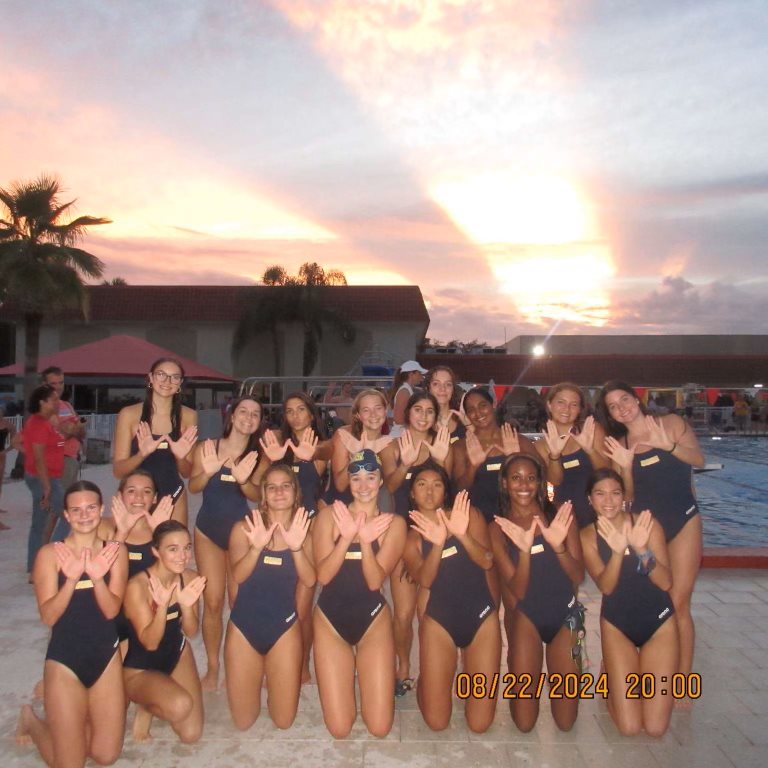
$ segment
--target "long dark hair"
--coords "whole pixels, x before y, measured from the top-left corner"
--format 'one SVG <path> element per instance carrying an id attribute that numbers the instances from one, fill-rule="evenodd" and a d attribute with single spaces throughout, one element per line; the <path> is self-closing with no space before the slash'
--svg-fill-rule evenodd
<path id="1" fill-rule="evenodd" d="M 445 491 L 443 502 L 443 509 L 447 510 L 452 507 L 453 501 L 452 486 L 448 475 L 445 469 L 431 458 L 423 463 L 412 468 L 408 487 L 409 491 L 409 500 L 415 509 L 416 505 L 413 495 L 413 487 L 419 475 L 428 471 L 433 471 L 439 475 L 443 483 Z"/>
<path id="2" fill-rule="evenodd" d="M 431 385 L 435 375 L 439 372 L 445 372 L 449 374 L 451 378 L 453 386 L 451 397 L 449 401 L 449 408 L 455 410 L 459 410 L 461 402 L 461 389 L 455 372 L 448 365 L 438 365 L 430 368 L 425 377 L 425 386 L 427 391 L 431 392 Z"/>
<path id="3" fill-rule="evenodd" d="M 439 415 L 439 406 L 435 397 L 431 393 L 420 390 L 415 392 L 410 396 L 408 401 L 404 410 L 404 424 L 407 429 L 410 425 L 409 419 L 412 408 L 419 402 L 426 400 L 431 402 L 435 412 L 435 421 L 428 431 L 429 435 L 434 439 L 437 432 L 436 426 Z"/>
<path id="4" fill-rule="evenodd" d="M 259 449 L 259 441 L 263 436 L 266 431 L 266 422 L 264 418 L 264 412 L 262 404 L 253 395 L 245 395 L 234 400 L 226 415 L 222 432 L 222 439 L 230 437 L 233 427 L 233 420 L 236 408 L 243 402 L 249 400 L 255 403 L 259 406 L 260 418 L 259 425 L 255 433 L 249 436 L 245 448 L 235 461 L 237 465 L 247 454 L 253 451 L 259 451 L 258 461 L 260 464 L 262 457 L 262 453 Z"/>
<path id="5" fill-rule="evenodd" d="M 613 479 L 618 483 L 623 493 L 625 493 L 625 486 L 623 478 L 614 469 L 603 467 L 593 471 L 589 477 L 585 490 L 586 496 L 589 497 L 593 490 L 595 485 L 605 479 Z"/>
<path id="6" fill-rule="evenodd" d="M 466 414 L 465 404 L 468 397 L 475 395 L 480 397 L 488 402 L 494 409 L 494 414 L 496 426 L 499 426 L 503 423 L 501 419 L 499 410 L 494 403 L 494 398 L 487 387 L 475 387 L 464 393 L 461 403 L 462 408 Z"/>
<path id="7" fill-rule="evenodd" d="M 508 517 L 511 510 L 511 499 L 506 486 L 507 474 L 512 463 L 519 459 L 523 459 L 531 463 L 536 468 L 537 481 L 536 499 L 548 522 L 552 521 L 556 513 L 556 508 L 548 497 L 546 469 L 543 463 L 538 457 L 528 453 L 519 452 L 509 455 L 505 461 L 499 474 L 499 507 L 501 516 Z"/>
<path id="8" fill-rule="evenodd" d="M 609 435 L 615 438 L 622 438 L 628 434 L 628 430 L 626 426 L 613 419 L 610 415 L 605 401 L 608 394 L 614 391 L 623 391 L 637 399 L 641 413 L 645 415 L 648 413 L 642 401 L 632 386 L 625 382 L 620 380 L 611 380 L 605 383 L 599 394 L 597 403 L 596 412 L 598 420 Z"/>
<path id="9" fill-rule="evenodd" d="M 288 440 L 293 440 L 297 437 L 289 425 L 285 416 L 285 409 L 289 400 L 295 399 L 301 401 L 307 408 L 311 416 L 311 421 L 310 428 L 313 429 L 319 440 L 323 440 L 327 439 L 325 427 L 316 403 L 307 393 L 300 391 L 296 391 L 286 396 L 282 403 L 283 411 L 280 432 L 281 441 L 284 443 Z M 289 447 L 286 452 L 284 460 L 288 463 L 293 463 L 294 458 L 292 449 Z"/>
<path id="10" fill-rule="evenodd" d="M 178 359 L 169 356 L 157 359 L 152 365 L 150 369 L 150 376 L 155 373 L 156 369 L 164 363 L 172 363 L 178 367 L 182 377 L 182 382 L 179 386 L 179 391 L 174 394 L 172 398 L 171 413 L 171 431 L 170 438 L 175 441 L 179 439 L 181 432 L 181 389 L 185 373 L 184 369 L 181 363 Z M 151 385 L 151 381 L 147 380 L 146 393 L 141 415 L 141 421 L 145 422 L 151 426 L 154 409 L 153 402 L 153 393 Z"/>
<path id="11" fill-rule="evenodd" d="M 55 389 L 51 386 L 47 384 L 42 384 L 34 389 L 31 394 L 27 405 L 28 411 L 31 414 L 39 413 L 41 401 L 47 400 L 51 395 L 55 394 Z"/>

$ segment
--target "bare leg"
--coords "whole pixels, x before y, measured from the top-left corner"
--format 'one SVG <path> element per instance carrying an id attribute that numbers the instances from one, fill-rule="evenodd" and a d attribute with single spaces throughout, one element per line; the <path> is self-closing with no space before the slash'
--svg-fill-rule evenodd
<path id="1" fill-rule="evenodd" d="M 440 624 L 426 615 L 419 624 L 419 651 L 420 671 L 417 686 L 417 700 L 419 708 L 426 723 L 432 730 L 441 731 L 448 727 L 452 713 L 453 693 L 453 683 L 457 662 L 457 649 L 449 634 Z"/>
<path id="2" fill-rule="evenodd" d="M 226 688 L 231 717 L 236 728 L 247 731 L 259 717 L 261 706 L 261 692 L 265 666 L 265 658 L 255 650 L 237 627 L 230 621 L 227 628 L 224 653 L 226 673 Z"/>
<path id="3" fill-rule="evenodd" d="M 207 659 L 207 671 L 201 682 L 203 690 L 214 691 L 218 689 L 219 669 L 219 657 L 223 634 L 223 612 L 227 575 L 227 554 L 196 528 L 194 533 L 195 557 L 199 574 L 207 579 L 203 597 L 202 635 Z"/>
<path id="4" fill-rule="evenodd" d="M 138 743 L 143 743 L 151 741 L 152 737 L 150 731 L 153 715 L 141 705 L 137 704 L 134 720 L 132 728 L 132 733 L 134 741 Z"/>
<path id="5" fill-rule="evenodd" d="M 313 637 L 312 624 L 312 610 L 315 591 L 315 587 L 309 588 L 298 581 L 296 589 L 296 604 L 298 619 L 301 630 L 303 650 L 301 680 L 302 684 L 311 682 L 310 663 L 310 657 L 312 646 Z"/>
<path id="6" fill-rule="evenodd" d="M 268 653 L 265 660 L 269 715 L 277 728 L 286 729 L 291 726 L 296 716 L 301 688 L 301 674 L 303 650 L 302 633 L 301 627 L 297 622 L 282 635 Z"/>
<path id="7" fill-rule="evenodd" d="M 464 650 L 464 671 L 471 675 L 481 674 L 486 681 L 491 681 L 499 671 L 501 651 L 501 638 L 498 614 L 494 611 L 486 617 L 469 646 Z M 487 696 L 479 699 L 471 698 L 465 702 L 465 716 L 469 729 L 476 733 L 483 733 L 491 726 L 495 715 L 497 700 L 496 696 Z"/>
<path id="8" fill-rule="evenodd" d="M 564 626 L 559 631 L 553 640 L 546 648 L 547 668 L 549 674 L 571 675 L 579 673 L 572 656 L 572 633 L 570 629 Z M 561 731 L 570 731 L 578 716 L 578 698 L 564 698 L 551 700 L 551 711 L 556 724 Z"/>
<path id="9" fill-rule="evenodd" d="M 90 725 L 90 737 L 88 747 L 88 754 L 93 760 L 101 765 L 110 765 L 118 759 L 123 747 L 126 713 L 126 700 L 123 679 L 123 672 L 119 652 L 116 652 L 106 670 L 92 687 L 87 690 L 88 710 L 88 721 Z"/>
<path id="10" fill-rule="evenodd" d="M 394 635 L 395 641 L 397 670 L 396 675 L 397 679 L 404 680 L 410 677 L 410 654 L 413 642 L 413 621 L 415 613 L 418 588 L 416 584 L 410 582 L 404 576 L 404 561 L 400 560 L 390 576 L 390 585 L 392 594 L 394 613 Z"/>
<path id="11" fill-rule="evenodd" d="M 618 730 L 625 736 L 637 735 L 642 730 L 642 712 L 640 699 L 627 699 L 628 688 L 627 679 L 630 674 L 640 674 L 640 660 L 636 647 L 621 631 L 607 621 L 601 619 L 600 624 L 603 661 L 607 675 L 609 693 L 608 698 L 608 710 Z"/>
<path id="12" fill-rule="evenodd" d="M 369 627 L 357 646 L 356 666 L 361 697 L 361 715 L 369 732 L 374 736 L 383 738 L 390 732 L 394 718 L 394 700 L 393 693 L 395 681 L 395 650 L 391 615 L 386 605 Z"/>
<path id="13" fill-rule="evenodd" d="M 518 681 L 525 672 L 536 679 L 543 669 L 543 645 L 537 629 L 527 617 L 516 609 L 509 617 L 510 630 L 508 635 L 510 648 L 508 652 L 509 670 Z M 517 697 L 510 699 L 510 711 L 516 726 L 523 732 L 530 732 L 535 725 L 539 712 L 539 701 L 534 697 L 527 699 Z M 512 690 L 517 695 L 521 687 L 519 681 Z"/>
<path id="14" fill-rule="evenodd" d="M 668 728 L 673 706 L 672 687 L 672 678 L 678 668 L 677 648 L 679 643 L 677 623 L 674 616 L 664 623 L 645 644 L 640 650 L 640 672 L 652 674 L 655 682 L 655 695 L 651 698 L 641 700 L 643 727 L 648 735 L 656 737 L 664 736 Z M 663 689 L 667 690 L 666 694 L 660 693 Z M 662 684 L 661 680 L 667 680 L 666 684 Z"/>

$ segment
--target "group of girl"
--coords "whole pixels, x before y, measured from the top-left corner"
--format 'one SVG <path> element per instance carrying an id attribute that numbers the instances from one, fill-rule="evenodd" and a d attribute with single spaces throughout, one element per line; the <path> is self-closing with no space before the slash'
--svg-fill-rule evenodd
<path id="1" fill-rule="evenodd" d="M 227 698 L 235 727 L 247 730 L 260 715 L 262 679 L 266 679 L 269 715 L 278 727 L 288 728 L 294 721 L 302 682 L 310 680 L 310 649 L 326 728 L 338 739 L 349 735 L 359 707 L 365 727 L 375 736 L 387 735 L 394 719 L 394 698 L 414 686 L 410 673 L 413 618 L 418 615 L 419 669 L 416 697 L 425 721 L 436 731 L 448 727 L 455 693 L 466 699 L 465 716 L 471 730 L 483 733 L 494 719 L 497 698 L 508 698 L 513 721 L 523 732 L 535 727 L 541 697 L 582 671 L 583 613 L 577 594 L 586 568 L 604 596 L 600 623 L 609 710 L 622 734 L 665 732 L 673 704 L 671 691 L 637 698 L 628 695 L 633 674 L 666 677 L 691 672 L 694 638 L 689 604 L 701 554 L 701 523 L 691 485 L 691 468 L 704 462 L 694 434 L 679 416 L 649 417 L 631 386 L 611 381 L 600 392 L 595 420 L 578 385 L 559 384 L 546 395 L 549 421 L 541 439 L 533 442 L 497 418 L 492 395 L 484 388 L 471 389 L 459 400 L 460 388 L 450 368 L 435 367 L 405 402 L 399 437 L 387 436 L 387 398 L 377 390 L 362 390 L 351 405 L 352 423 L 325 440 L 314 402 L 303 393 L 288 395 L 280 432 L 267 430 L 260 402 L 247 396 L 233 402 L 220 440 L 197 442 L 195 412 L 179 403 L 184 371 L 176 360 L 160 359 L 151 367 L 146 401 L 121 411 L 115 433 L 114 470 L 122 485 L 112 505 L 112 524 L 102 520 L 99 488 L 83 481 L 68 489 L 64 507 L 72 530 L 65 542 L 43 546 L 33 572 L 41 617 L 53 628 L 44 677 L 46 721 L 23 708 L 18 735 L 32 738 L 48 763 L 82 765 L 87 755 L 106 765 L 116 759 L 122 746 L 126 697 L 137 704 L 134 736 L 147 739 L 152 716 L 166 719 L 185 742 L 198 740 L 203 725 L 202 689 L 218 688 L 222 639 Z M 559 728 L 569 730 L 577 718 L 578 696 L 551 696 L 552 715 Z M 189 477 L 189 491 L 204 496 L 193 535 L 197 574 L 187 568 L 191 554 L 184 477 Z M 187 638 L 197 631 L 199 596 L 207 667 L 200 681 Z M 500 677 L 502 605 L 509 673 Z M 460 658 L 461 678 L 472 682 L 465 696 L 455 680 Z M 225 632 L 223 618 L 225 595 L 232 611 Z M 389 580 L 393 610 L 381 591 Z M 121 635 L 129 640 L 124 657 L 119 648 Z M 542 673 L 545 654 L 550 689 Z"/>

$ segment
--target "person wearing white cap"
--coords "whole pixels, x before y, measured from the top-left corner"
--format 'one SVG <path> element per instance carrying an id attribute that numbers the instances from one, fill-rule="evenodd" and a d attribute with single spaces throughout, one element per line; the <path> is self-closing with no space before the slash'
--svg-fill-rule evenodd
<path id="1" fill-rule="evenodd" d="M 405 409 L 410 397 L 414 392 L 414 388 L 422 384 L 427 370 L 414 360 L 409 360 L 401 364 L 395 375 L 393 385 L 389 393 L 392 421 L 393 425 L 389 432 L 392 437 L 398 437 L 404 429 Z"/>

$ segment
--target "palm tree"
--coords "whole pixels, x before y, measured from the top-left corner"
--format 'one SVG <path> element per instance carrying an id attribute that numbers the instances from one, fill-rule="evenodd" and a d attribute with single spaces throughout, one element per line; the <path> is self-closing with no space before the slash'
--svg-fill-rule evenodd
<path id="1" fill-rule="evenodd" d="M 8 189 L 0 189 L 0 201 L 5 210 L 0 221 L 0 300 L 10 302 L 23 316 L 25 327 L 24 393 L 25 401 L 37 382 L 40 328 L 45 315 L 67 308 L 79 308 L 85 315 L 86 299 L 83 277 L 100 278 L 105 267 L 99 258 L 75 246 L 90 226 L 111 223 L 109 219 L 89 216 L 79 216 L 66 223 L 62 222 L 64 215 L 69 213 L 75 201 L 62 203 L 60 182 L 55 177 L 42 175 L 38 179 L 28 182 L 16 182 Z"/>
<path id="2" fill-rule="evenodd" d="M 282 324 L 298 323 L 302 325 L 304 338 L 302 366 L 303 376 L 309 376 L 317 361 L 324 324 L 334 328 L 346 344 L 353 343 L 355 336 L 355 327 L 338 312 L 323 306 L 317 287 L 332 285 L 347 285 L 346 276 L 339 270 L 326 271 L 316 263 L 305 263 L 300 267 L 298 275 L 290 276 L 282 266 L 274 265 L 267 268 L 262 276 L 262 284 L 274 287 L 274 291 L 264 292 L 249 308 L 238 323 L 233 339 L 233 353 L 238 356 L 251 337 L 268 330 L 272 340 L 275 376 L 283 369 L 278 333 L 278 327 Z"/>
<path id="3" fill-rule="evenodd" d="M 118 276 L 108 280 L 103 280 L 101 285 L 108 286 L 115 286 L 120 287 L 128 285 L 128 282 L 123 278 Z"/>

